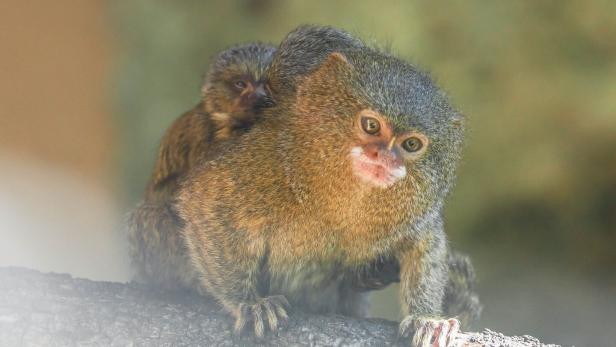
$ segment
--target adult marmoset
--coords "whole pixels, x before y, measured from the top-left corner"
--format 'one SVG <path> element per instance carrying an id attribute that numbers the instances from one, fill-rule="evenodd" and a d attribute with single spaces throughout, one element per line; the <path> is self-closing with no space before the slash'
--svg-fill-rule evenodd
<path id="1" fill-rule="evenodd" d="M 140 281 L 159 284 L 167 288 L 174 288 L 190 281 L 190 274 L 180 270 L 186 268 L 186 255 L 179 231 L 182 223 L 172 205 L 179 183 L 189 171 L 202 160 L 215 153 L 218 146 L 224 146 L 225 141 L 248 131 L 259 118 L 262 108 L 270 106 L 273 102 L 269 88 L 266 74 L 276 48 L 265 44 L 251 43 L 230 48 L 222 52 L 215 57 L 206 76 L 202 89 L 202 101 L 192 109 L 174 121 L 162 139 L 153 173 L 146 189 L 145 198 L 132 213 L 129 220 L 129 234 L 131 258 L 136 279 Z"/>
<path id="2" fill-rule="evenodd" d="M 372 277 L 379 264 L 395 263 L 400 284 L 400 300 L 406 316 L 400 324 L 400 335 L 413 337 L 413 345 L 429 344 L 432 339 L 439 346 L 448 346 L 459 327 L 457 319 L 442 317 L 443 297 L 448 278 L 446 237 L 443 228 L 442 212 L 444 201 L 453 183 L 463 136 L 463 119 L 427 75 L 399 59 L 366 46 L 347 33 L 332 28 L 302 27 L 287 36 L 275 54 L 268 79 L 277 105 L 263 110 L 262 119 L 247 133 L 232 140 L 218 155 L 194 170 L 182 184 L 175 207 L 184 225 L 181 230 L 196 287 L 215 298 L 235 319 L 235 330 L 240 333 L 249 322 L 258 336 L 263 336 L 267 326 L 273 331 L 286 319 L 288 305 L 311 312 L 357 314 L 357 303 L 365 292 L 364 276 Z"/>

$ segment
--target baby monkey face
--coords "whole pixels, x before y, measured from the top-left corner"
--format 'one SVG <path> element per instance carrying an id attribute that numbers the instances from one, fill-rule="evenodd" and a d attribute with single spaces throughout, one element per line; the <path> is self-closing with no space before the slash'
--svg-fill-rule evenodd
<path id="1" fill-rule="evenodd" d="M 387 188 L 406 177 L 407 173 L 407 166 L 424 154 L 429 144 L 428 138 L 422 133 L 415 131 L 396 132 L 387 118 L 372 110 L 366 109 L 359 112 L 354 119 L 354 127 L 355 137 L 359 141 L 351 148 L 350 155 L 353 172 L 360 180 L 370 185 L 381 188 Z"/>
<path id="2" fill-rule="evenodd" d="M 232 95 L 233 103 L 232 111 L 246 110 L 250 110 L 258 108 L 271 106 L 272 100 L 268 85 L 265 80 L 257 80 L 251 76 L 247 75 L 239 75 L 229 79 L 228 84 L 229 93 Z"/>

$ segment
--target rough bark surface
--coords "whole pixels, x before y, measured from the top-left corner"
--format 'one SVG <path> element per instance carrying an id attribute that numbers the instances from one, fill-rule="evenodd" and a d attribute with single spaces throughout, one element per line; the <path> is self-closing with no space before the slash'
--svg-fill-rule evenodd
<path id="1" fill-rule="evenodd" d="M 76 279 L 64 274 L 44 274 L 37 271 L 20 268 L 0 268 L 0 346 L 216 346 L 248 346 L 256 343 L 250 338 L 239 339 L 233 338 L 229 329 L 232 322 L 216 305 L 202 298 L 188 293 L 171 295 L 159 292 L 134 283 L 127 284 Z M 408 345 L 404 343 L 396 343 L 397 323 L 378 319 L 356 319 L 340 316 L 319 316 L 293 312 L 288 326 L 279 332 L 278 336 L 269 336 L 258 345 L 271 346 L 371 346 Z M 548 346 L 529 336 L 510 337 L 487 330 L 482 333 L 468 333 L 461 336 L 460 344 L 466 346 Z"/>

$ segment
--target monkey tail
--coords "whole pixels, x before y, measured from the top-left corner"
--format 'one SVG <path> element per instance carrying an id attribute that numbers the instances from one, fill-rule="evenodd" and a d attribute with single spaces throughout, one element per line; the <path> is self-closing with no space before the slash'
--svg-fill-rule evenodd
<path id="1" fill-rule="evenodd" d="M 463 326 L 467 327 L 479 318 L 482 310 L 482 306 L 474 287 L 476 282 L 474 269 L 468 256 L 452 250 L 449 250 L 447 262 L 448 268 L 448 283 L 445 290 L 444 305 L 444 311 L 446 315 L 451 317 L 455 316 L 459 318 Z"/>
<path id="2" fill-rule="evenodd" d="M 129 251 L 134 280 L 138 282 L 155 285 L 168 289 L 182 288 L 187 275 L 184 270 L 186 266 L 186 255 L 185 246 L 180 233 L 183 223 L 181 219 L 173 209 L 170 203 L 165 202 L 155 203 L 141 202 L 128 217 L 128 227 Z"/>

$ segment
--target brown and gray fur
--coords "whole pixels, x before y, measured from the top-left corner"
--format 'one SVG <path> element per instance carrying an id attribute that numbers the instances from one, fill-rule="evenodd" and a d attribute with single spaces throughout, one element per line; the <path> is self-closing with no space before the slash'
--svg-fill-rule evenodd
<path id="1" fill-rule="evenodd" d="M 263 336 L 266 321 L 273 331 L 286 316 L 287 303 L 306 311 L 360 314 L 357 302 L 370 286 L 374 278 L 374 269 L 390 262 L 397 264 L 402 309 L 412 322 L 441 316 L 445 289 L 448 280 L 447 247 L 442 218 L 443 203 L 453 184 L 463 136 L 463 117 L 451 107 L 446 97 L 425 74 L 401 60 L 367 47 L 350 35 L 332 28 L 302 27 L 287 36 L 276 53 L 270 74 L 270 85 L 277 101 L 274 107 L 265 109 L 261 120 L 247 133 L 232 140 L 219 155 L 191 172 L 180 191 L 176 208 L 184 225 L 181 231 L 185 241 L 193 275 L 200 289 L 217 299 L 235 319 L 238 333 L 250 321 L 257 336 Z M 424 156 L 408 165 L 406 178 L 388 189 L 365 186 L 354 177 L 347 156 L 355 140 L 353 117 L 362 109 L 372 109 L 387 117 L 396 130 L 418 130 L 430 137 L 430 146 Z"/>
<path id="2" fill-rule="evenodd" d="M 166 288 L 175 288 L 191 282 L 191 273 L 182 270 L 188 268 L 185 246 L 178 229 L 182 228 L 182 222 L 173 207 L 179 183 L 199 162 L 216 153 L 218 147 L 224 147 L 226 141 L 247 132 L 259 118 L 261 109 L 269 106 L 273 103 L 267 82 L 267 71 L 276 48 L 264 44 L 252 43 L 229 48 L 215 57 L 206 76 L 202 89 L 202 101 L 191 110 L 176 119 L 166 132 L 160 144 L 157 158 L 151 178 L 147 186 L 144 199 L 131 214 L 129 220 L 129 236 L 131 256 L 135 277 L 139 281 L 158 284 Z M 240 90 L 233 85 L 238 80 L 246 84 L 246 88 Z"/>

